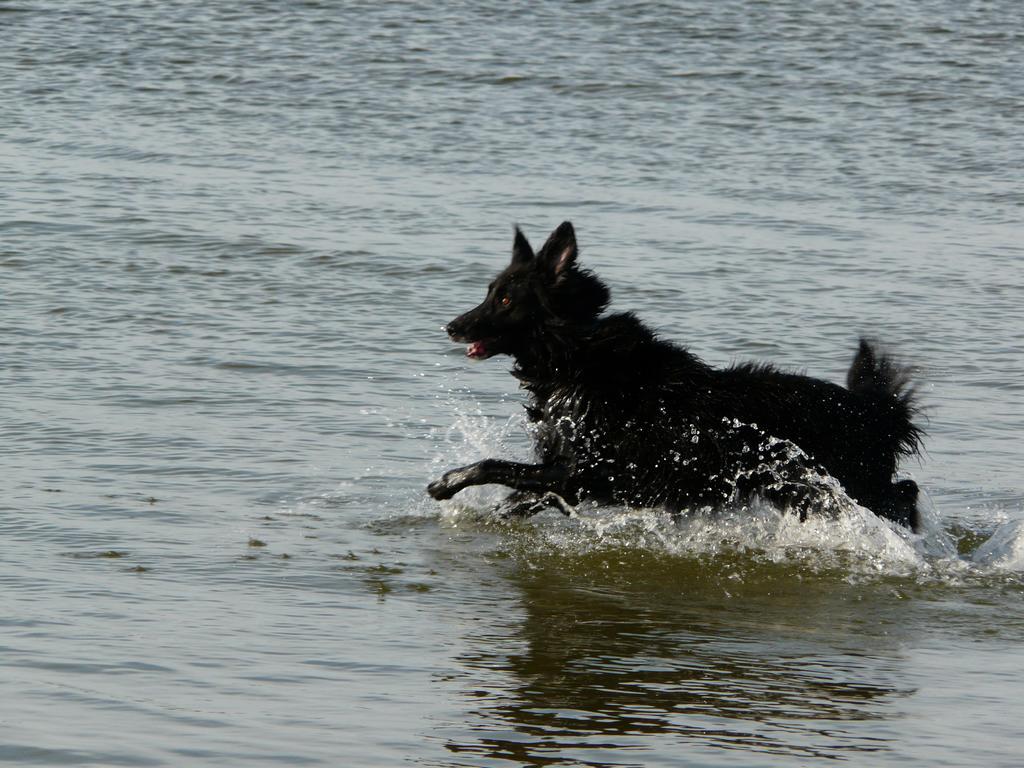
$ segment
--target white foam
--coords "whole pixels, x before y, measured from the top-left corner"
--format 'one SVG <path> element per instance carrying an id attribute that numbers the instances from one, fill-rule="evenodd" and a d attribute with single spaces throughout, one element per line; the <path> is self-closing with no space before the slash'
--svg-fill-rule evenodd
<path id="1" fill-rule="evenodd" d="M 859 574 L 907 574 L 927 567 L 917 537 L 851 502 L 841 511 L 813 517 L 802 523 L 795 514 L 781 511 L 763 501 L 725 512 L 700 512 L 676 517 L 664 511 L 647 509 L 589 508 L 573 520 L 534 518 L 535 534 L 547 545 L 561 550 L 582 552 L 612 548 L 639 549 L 688 558 L 716 557 L 733 554 L 764 562 L 794 564 L 814 570 L 843 568 Z"/>

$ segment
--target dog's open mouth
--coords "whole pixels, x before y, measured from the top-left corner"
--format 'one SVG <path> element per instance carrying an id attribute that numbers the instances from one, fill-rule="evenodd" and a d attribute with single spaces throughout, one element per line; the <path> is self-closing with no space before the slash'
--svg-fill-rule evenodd
<path id="1" fill-rule="evenodd" d="M 474 359 L 485 359 L 495 354 L 489 347 L 487 340 L 478 340 L 470 343 L 467 347 L 466 353 L 467 357 Z"/>

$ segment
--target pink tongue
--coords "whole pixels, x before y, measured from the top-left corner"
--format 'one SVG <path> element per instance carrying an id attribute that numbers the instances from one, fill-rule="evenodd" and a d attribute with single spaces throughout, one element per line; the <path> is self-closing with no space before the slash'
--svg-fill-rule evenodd
<path id="1" fill-rule="evenodd" d="M 468 345 L 466 353 L 468 357 L 475 358 L 485 357 L 486 351 L 484 343 L 480 341 L 474 341 Z"/>

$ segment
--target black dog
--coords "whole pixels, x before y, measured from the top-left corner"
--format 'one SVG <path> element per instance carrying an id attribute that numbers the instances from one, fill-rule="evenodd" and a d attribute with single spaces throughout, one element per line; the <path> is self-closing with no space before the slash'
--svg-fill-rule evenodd
<path id="1" fill-rule="evenodd" d="M 495 483 L 516 489 L 505 503 L 507 514 L 529 515 L 551 505 L 566 511 L 581 500 L 644 506 L 662 506 L 674 511 L 743 502 L 756 494 L 801 516 L 829 501 L 827 475 L 840 481 L 848 495 L 875 513 L 917 530 L 917 486 L 912 480 L 893 481 L 898 459 L 918 452 L 922 433 L 912 420 L 916 411 L 907 375 L 863 340 L 848 374 L 846 387 L 751 362 L 716 371 L 683 348 L 659 339 L 631 313 L 601 315 L 610 298 L 606 285 L 576 264 L 577 244 L 571 223 L 560 224 L 537 255 L 517 228 L 511 264 L 491 283 L 483 303 L 452 321 L 446 329 L 453 340 L 468 343 L 467 356 L 481 360 L 502 352 L 515 358 L 514 373 L 532 396 L 526 411 L 534 424 L 538 464 L 489 459 L 450 471 L 427 488 L 434 499 L 448 499 L 468 486 Z"/>

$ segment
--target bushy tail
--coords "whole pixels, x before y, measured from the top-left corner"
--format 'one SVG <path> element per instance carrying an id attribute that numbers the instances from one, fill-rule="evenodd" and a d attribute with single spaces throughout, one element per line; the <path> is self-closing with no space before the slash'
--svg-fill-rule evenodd
<path id="1" fill-rule="evenodd" d="M 891 433 L 895 443 L 896 452 L 902 455 L 918 454 L 921 448 L 923 432 L 913 421 L 919 410 L 916 403 L 915 390 L 908 370 L 894 363 L 889 357 L 881 353 L 867 340 L 862 338 L 856 355 L 847 376 L 847 387 L 850 391 L 876 398 L 888 409 Z"/>

